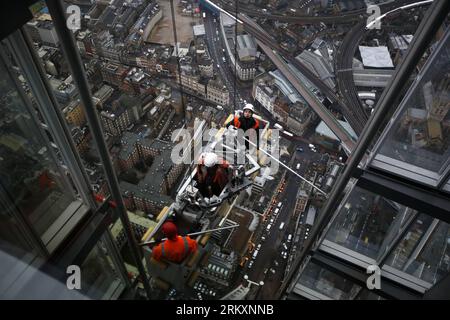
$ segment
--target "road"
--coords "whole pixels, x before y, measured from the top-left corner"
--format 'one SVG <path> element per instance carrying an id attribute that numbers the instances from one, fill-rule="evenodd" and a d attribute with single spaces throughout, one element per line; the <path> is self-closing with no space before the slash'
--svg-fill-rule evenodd
<path id="1" fill-rule="evenodd" d="M 301 181 L 299 177 L 285 170 L 282 175 L 286 183 L 274 192 L 274 203 L 265 223 L 259 226 L 259 232 L 255 239 L 255 245 L 261 244 L 261 247 L 252 267 L 244 271 L 248 276 L 250 280 L 257 282 L 264 281 L 264 286 L 259 288 L 258 299 L 269 299 L 274 298 L 273 294 L 277 291 L 283 277 L 287 262 L 287 260 L 280 254 L 284 251 L 289 251 L 292 244 L 287 242 L 288 234 L 293 234 L 295 226 L 292 214 L 294 210 L 297 192 Z M 295 168 L 297 163 L 301 164 L 300 168 L 297 172 L 303 175 L 312 161 L 320 155 L 309 150 L 308 143 L 297 141 L 294 145 L 294 150 L 299 147 L 303 148 L 303 152 L 295 151 L 291 158 L 285 157 L 280 158 L 291 168 Z M 275 212 L 278 202 L 282 202 L 282 207 L 277 216 Z M 269 231 L 267 231 L 267 227 L 272 217 L 274 220 Z M 278 229 L 283 221 L 286 224 L 282 230 Z M 262 236 L 266 240 L 261 241 Z M 282 245 L 285 244 L 288 250 Z"/>
<path id="2" fill-rule="evenodd" d="M 348 120 L 355 132 L 361 133 L 370 115 L 367 113 L 359 100 L 353 77 L 353 59 L 356 49 L 364 34 L 365 28 L 365 21 L 361 21 L 352 28 L 346 35 L 337 51 L 335 62 L 336 77 L 339 90 L 346 102 L 346 105 L 353 111 L 347 120 Z"/>
<path id="3" fill-rule="evenodd" d="M 206 40 L 209 51 L 214 62 L 214 68 L 215 74 L 220 74 L 230 94 L 230 103 L 234 108 L 232 109 L 239 109 L 239 102 L 244 101 L 235 82 L 235 77 L 228 64 L 222 60 L 225 56 L 220 29 L 220 25 L 219 18 L 214 16 L 211 12 L 207 11 L 205 13 L 204 23 L 206 35 Z"/>

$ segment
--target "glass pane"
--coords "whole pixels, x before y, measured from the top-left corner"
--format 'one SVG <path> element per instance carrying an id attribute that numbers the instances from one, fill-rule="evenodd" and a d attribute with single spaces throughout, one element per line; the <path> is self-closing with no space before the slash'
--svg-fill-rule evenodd
<path id="1" fill-rule="evenodd" d="M 447 275 L 450 269 L 450 231 L 449 224 L 432 218 L 424 214 L 420 214 L 411 226 L 397 247 L 391 254 L 386 264 L 398 270 L 413 276 L 429 283 L 434 284 Z"/>
<path id="2" fill-rule="evenodd" d="M 310 262 L 302 273 L 298 283 L 336 300 L 344 300 L 353 299 L 360 289 L 361 287 L 342 277 L 330 271 Z"/>
<path id="3" fill-rule="evenodd" d="M 16 208 L 33 227 L 39 235 L 43 235 L 58 218 L 67 207 L 74 199 L 67 186 L 65 178 L 59 168 L 51 146 L 39 126 L 37 116 L 29 109 L 30 103 L 25 92 L 16 80 L 15 76 L 6 67 L 3 59 L 0 63 L 0 72 L 3 76 L 0 81 L 0 96 L 2 100 L 0 107 L 0 171 L 1 183 L 4 191 L 14 204 Z"/>
<path id="4" fill-rule="evenodd" d="M 0 296 L 5 293 L 6 288 L 28 265 L 38 254 L 36 250 L 33 247 L 31 240 L 27 239 L 27 232 L 25 227 L 18 221 L 15 209 L 14 200 L 8 197 L 8 196 L 0 186 Z"/>
<path id="5" fill-rule="evenodd" d="M 32 43 L 30 50 L 34 50 L 36 58 L 40 60 L 43 67 L 43 73 L 54 96 L 70 133 L 75 146 L 80 156 L 94 192 L 104 195 L 108 195 L 108 190 L 98 151 L 94 143 L 91 129 L 87 124 L 87 120 L 77 86 L 70 70 L 68 61 L 62 51 L 56 29 L 45 3 L 41 1 L 31 9 L 34 18 L 24 25 L 23 29 Z M 106 104 L 105 100 L 109 99 L 114 92 L 112 87 L 103 82 L 100 66 L 100 62 L 92 57 L 92 45 L 87 46 L 91 39 L 83 32 L 75 33 L 76 39 L 84 39 L 86 43 L 77 40 L 77 46 L 84 63 L 87 80 L 95 103 L 99 111 L 99 118 L 104 127 L 104 136 L 106 144 L 111 148 L 117 141 L 117 133 L 122 133 L 130 124 L 133 117 L 131 110 L 126 110 L 130 104 L 128 99 L 119 99 L 118 94 Z M 58 142 L 57 133 L 52 131 L 53 123 L 47 123 L 49 126 L 50 138 L 54 140 L 60 151 L 64 154 L 65 147 Z M 86 3 L 79 6 L 82 15 L 87 14 L 87 10 L 91 5 Z M 110 113 L 111 109 L 117 109 L 117 113 Z M 91 4 L 97 8 L 104 6 Z M 91 43 L 98 43 L 97 38 Z M 96 17 L 93 12 L 92 18 Z"/>
<path id="6" fill-rule="evenodd" d="M 25 232 L 24 226 L 20 224 L 17 218 L 13 201 L 15 199 L 10 198 L 3 188 L 0 186 L 0 250 L 17 257 L 25 251 L 32 251 L 32 247 L 24 236 Z"/>
<path id="7" fill-rule="evenodd" d="M 414 173 L 414 179 L 427 182 L 425 178 L 420 178 L 420 176 L 428 177 L 436 180 L 441 176 L 448 166 L 450 157 L 450 141 L 448 137 L 450 133 L 449 121 L 450 117 L 450 35 L 448 31 L 430 57 L 401 103 L 400 112 L 396 117 L 387 134 L 376 157 L 380 161 L 399 168 L 394 172 L 411 178 Z"/>
<path id="8" fill-rule="evenodd" d="M 81 292 L 85 294 L 90 298 L 95 299 L 110 299 L 117 288 L 121 283 L 121 279 L 117 271 L 114 266 L 113 262 L 104 243 L 100 240 L 94 247 L 86 259 L 81 266 L 81 277 L 82 281 L 81 288 Z"/>
<path id="9" fill-rule="evenodd" d="M 396 219 L 400 217 L 400 213 L 403 213 L 405 208 L 380 196 L 360 188 L 356 186 L 351 192 L 346 201 L 339 211 L 337 216 L 326 236 L 326 239 L 353 251 L 357 252 L 372 259 L 376 259 L 384 240 L 390 232 L 395 232 L 394 227 L 398 229 L 399 225 L 394 223 Z"/>

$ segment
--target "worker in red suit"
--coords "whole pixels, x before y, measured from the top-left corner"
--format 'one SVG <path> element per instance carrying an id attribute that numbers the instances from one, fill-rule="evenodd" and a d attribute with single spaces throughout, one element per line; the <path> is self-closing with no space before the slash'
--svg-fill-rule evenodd
<path id="1" fill-rule="evenodd" d="M 166 221 L 162 226 L 162 231 L 164 235 L 167 239 L 155 247 L 154 247 L 152 251 L 152 255 L 155 260 L 159 261 L 163 259 L 176 263 L 180 263 L 188 256 L 192 253 L 197 252 L 197 242 L 188 236 L 179 236 L 176 225 L 170 221 Z"/>
<path id="2" fill-rule="evenodd" d="M 203 197 L 210 198 L 215 195 L 215 196 L 219 196 L 229 181 L 231 177 L 231 172 L 229 164 L 225 161 L 220 159 L 216 154 L 211 152 L 208 152 L 201 155 L 199 162 L 197 166 L 197 172 L 194 178 L 195 181 L 197 181 L 197 186 L 196 186 L 199 190 Z"/>

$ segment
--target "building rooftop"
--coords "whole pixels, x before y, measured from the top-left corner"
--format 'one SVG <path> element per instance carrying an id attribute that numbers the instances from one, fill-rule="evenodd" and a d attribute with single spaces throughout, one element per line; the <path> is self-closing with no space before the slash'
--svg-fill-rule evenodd
<path id="1" fill-rule="evenodd" d="M 153 157 L 153 161 L 143 179 L 136 185 L 125 182 L 121 182 L 121 186 L 127 191 L 132 192 L 135 196 L 151 200 L 153 202 L 166 204 L 173 201 L 170 197 L 160 193 L 160 190 L 173 165 L 171 158 L 171 143 L 156 139 L 150 141 L 146 139 L 142 139 L 135 133 L 125 132 L 122 137 L 121 141 L 122 145 L 122 150 L 120 151 L 119 158 L 126 159 L 135 151 L 138 143 L 145 147 L 156 149 L 160 153 Z"/>
<path id="2" fill-rule="evenodd" d="M 198 25 L 194 25 L 193 28 L 194 37 L 198 37 L 203 36 L 206 34 L 204 25 L 202 24 Z"/>
<path id="3" fill-rule="evenodd" d="M 318 76 L 321 80 L 325 82 L 327 86 L 333 89 L 335 87 L 335 83 L 333 79 L 334 77 L 331 65 L 329 65 L 327 61 L 321 56 L 310 51 L 304 50 L 301 54 L 296 57 L 296 59 L 302 62 L 309 69 Z"/>
<path id="4" fill-rule="evenodd" d="M 133 153 L 136 146 L 135 145 L 139 137 L 135 134 L 125 131 L 122 136 L 121 139 L 121 143 L 122 147 L 119 154 L 119 159 L 128 159 L 129 155 Z"/>
<path id="5" fill-rule="evenodd" d="M 287 96 L 292 103 L 294 103 L 298 101 L 303 101 L 302 97 L 297 92 L 289 81 L 283 76 L 281 72 L 278 69 L 274 71 L 270 71 L 269 74 L 274 77 L 275 81 L 275 83 L 285 96 Z"/>
<path id="6" fill-rule="evenodd" d="M 156 203 L 161 205 L 161 207 L 163 207 L 169 205 L 173 202 L 172 198 L 166 195 L 157 193 L 149 193 L 147 190 L 143 189 L 137 185 L 132 184 L 121 180 L 120 184 L 120 188 L 124 194 L 125 195 L 129 195 L 127 194 L 131 193 L 135 196 L 142 199 L 146 199 L 150 202 Z"/>
<path id="7" fill-rule="evenodd" d="M 394 67 L 388 48 L 385 46 L 370 47 L 364 46 L 359 46 L 359 48 L 363 62 L 364 66 L 368 67 L 381 68 L 392 68 Z"/>
<path id="8" fill-rule="evenodd" d="M 257 52 L 256 43 L 253 37 L 247 34 L 243 34 L 245 35 L 238 35 L 237 38 L 237 47 L 239 59 L 242 61 L 253 59 L 255 59 L 256 53 Z"/>
<path id="9" fill-rule="evenodd" d="M 165 179 L 170 171 L 172 167 L 173 163 L 171 159 L 171 150 L 167 149 L 161 151 L 161 154 L 154 157 L 152 164 L 145 176 L 137 185 L 151 194 L 155 193 L 159 195 L 159 191 L 163 184 Z"/>
<path id="10" fill-rule="evenodd" d="M 339 141 L 338 137 L 334 134 L 330 128 L 326 125 L 324 121 L 321 121 L 315 130 L 316 134 L 321 134 L 319 135 L 325 136 L 333 140 Z M 343 121 L 339 120 L 338 121 L 343 127 L 355 140 L 357 139 L 357 135 L 348 123 L 348 122 Z"/>
<path id="11" fill-rule="evenodd" d="M 97 98 L 98 100 L 103 102 L 107 100 L 111 96 L 114 91 L 114 89 L 110 86 L 105 84 L 101 86 L 99 90 L 98 90 L 94 93 L 93 98 Z"/>
<path id="12" fill-rule="evenodd" d="M 110 117 L 118 117 L 123 114 L 126 110 L 135 105 L 140 103 L 139 99 L 135 98 L 136 97 L 126 95 L 116 91 L 103 103 L 101 114 Z"/>

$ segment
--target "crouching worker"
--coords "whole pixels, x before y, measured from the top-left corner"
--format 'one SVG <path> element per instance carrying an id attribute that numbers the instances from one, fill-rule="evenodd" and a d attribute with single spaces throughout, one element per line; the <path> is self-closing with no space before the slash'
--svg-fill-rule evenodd
<path id="1" fill-rule="evenodd" d="M 167 239 L 158 245 L 154 247 L 152 251 L 152 255 L 155 260 L 159 261 L 163 259 L 176 263 L 180 263 L 188 256 L 192 253 L 197 252 L 197 242 L 188 236 L 179 236 L 176 225 L 172 222 L 168 221 L 162 225 L 162 231 L 164 235 Z"/>
<path id="2" fill-rule="evenodd" d="M 202 196 L 206 198 L 210 198 L 215 195 L 215 196 L 219 196 L 231 178 L 232 173 L 229 165 L 226 161 L 222 160 L 214 153 L 210 152 L 201 155 L 199 162 L 197 166 L 197 172 L 194 178 L 195 181 L 197 181 L 197 187 Z"/>

